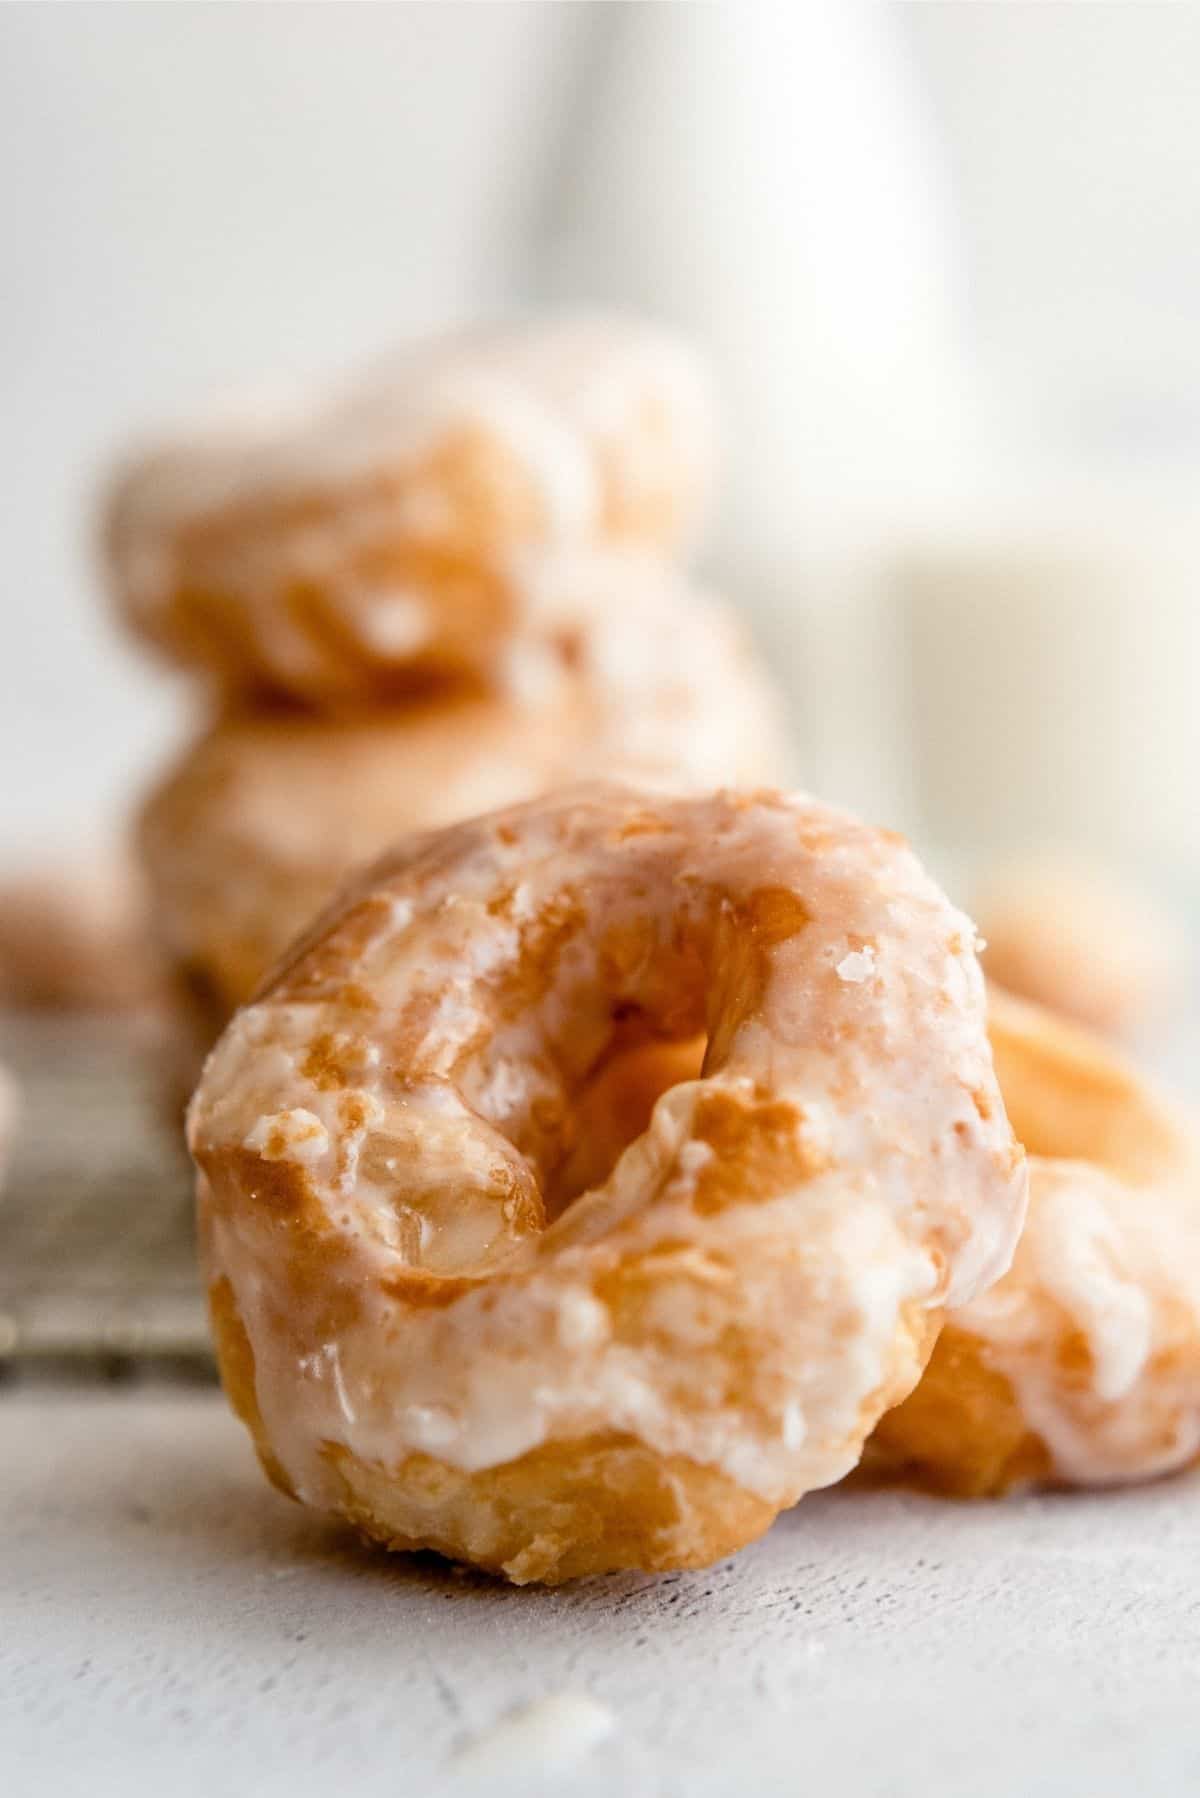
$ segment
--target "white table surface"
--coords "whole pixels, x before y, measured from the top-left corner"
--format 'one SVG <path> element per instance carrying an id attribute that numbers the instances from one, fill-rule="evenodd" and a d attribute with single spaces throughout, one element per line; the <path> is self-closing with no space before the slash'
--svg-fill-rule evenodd
<path id="1" fill-rule="evenodd" d="M 1135 1492 L 963 1506 L 894 1491 L 835 1491 L 810 1498 L 753 1548 L 709 1571 L 656 1578 L 618 1576 L 558 1591 L 514 1590 L 428 1562 L 368 1552 L 268 1490 L 220 1398 L 205 1392 L 55 1393 L 25 1386 L 0 1394 L 0 1791 L 8 1798 L 79 1793 L 231 1798 L 345 1792 L 360 1798 L 472 1791 L 673 1794 L 792 1793 L 904 1798 L 1195 1793 L 1200 1787 L 1200 1479 L 1188 1477 Z M 612 1734 L 540 1775 L 536 1747 L 509 1751 L 506 1781 L 485 1749 L 498 1718 L 556 1694 L 587 1695 L 612 1714 Z M 483 1774 L 462 1760 L 463 1745 L 483 1740 Z"/>

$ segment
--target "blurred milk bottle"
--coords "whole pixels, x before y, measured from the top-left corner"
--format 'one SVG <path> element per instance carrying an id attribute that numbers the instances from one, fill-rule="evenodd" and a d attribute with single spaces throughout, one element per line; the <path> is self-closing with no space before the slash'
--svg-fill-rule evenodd
<path id="1" fill-rule="evenodd" d="M 889 8 L 852 3 L 780 5 L 753 3 L 602 8 L 592 67 L 575 108 L 548 243 L 543 287 L 552 297 L 629 304 L 693 331 L 715 357 L 726 443 L 712 565 L 731 595 L 748 606 L 793 700 L 801 781 L 890 822 L 913 823 L 902 656 L 882 579 L 897 534 L 939 511 L 963 474 L 964 438 L 945 223 L 936 169 Z"/>
<path id="2" fill-rule="evenodd" d="M 1196 7 L 909 7 L 903 15 L 950 146 L 970 257 L 980 428 L 988 448 L 988 483 L 948 530 L 934 531 L 900 563 L 897 599 L 911 648 L 918 785 L 932 835 L 990 856 L 1050 839 L 1200 897 L 1200 602 L 1200 257 L 1200 159 L 1197 155 L 1200 12 Z"/>
<path id="3" fill-rule="evenodd" d="M 972 860 L 1018 855 L 1037 844 L 1063 845 L 1181 891 L 1200 891 L 1200 602 L 1200 531 L 1194 498 L 1200 465 L 1190 481 L 1177 475 L 1041 467 L 1035 493 L 1025 478 L 1024 497 L 998 497 L 913 546 L 897 560 L 895 599 L 909 650 L 913 759 L 925 828 Z"/>

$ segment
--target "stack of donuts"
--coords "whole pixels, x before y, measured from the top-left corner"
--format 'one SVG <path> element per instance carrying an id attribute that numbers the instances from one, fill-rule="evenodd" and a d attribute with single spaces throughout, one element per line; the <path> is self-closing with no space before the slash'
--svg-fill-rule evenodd
<path id="1" fill-rule="evenodd" d="M 992 1071 L 974 934 L 897 838 L 804 797 L 766 790 L 673 796 L 609 784 L 579 787 L 402 842 L 346 890 L 232 1021 L 209 1059 L 189 1114 L 189 1142 L 198 1166 L 202 1248 L 223 1381 L 275 1484 L 395 1548 L 431 1547 L 522 1581 L 554 1581 L 613 1568 L 697 1566 L 753 1539 L 783 1507 L 851 1470 L 877 1420 L 916 1386 L 949 1308 L 970 1304 L 1005 1271 L 1021 1224 L 1026 1174 Z"/>
<path id="2" fill-rule="evenodd" d="M 859 1463 L 967 1496 L 1034 1484 L 1101 1486 L 1158 1476 L 1200 1458 L 1200 1131 L 1098 1039 L 998 991 L 986 1002 L 975 933 L 896 838 L 806 797 L 765 790 L 667 797 L 612 784 L 577 788 L 403 841 L 347 888 L 225 1030 L 189 1111 L 204 1260 L 222 1379 L 271 1480 L 285 1492 L 396 1549 L 431 1548 L 523 1582 L 706 1563 L 760 1535 L 780 1510 Z"/>
<path id="3" fill-rule="evenodd" d="M 704 379 L 686 350 L 641 326 L 571 322 L 458 340 L 415 352 L 338 393 L 210 428 L 130 469 L 110 508 L 109 559 L 124 609 L 142 635 L 206 680 L 207 728 L 145 805 L 140 839 L 163 937 L 216 1042 L 189 1109 L 204 1267 L 222 1379 L 273 1483 L 393 1548 L 430 1548 L 521 1582 L 702 1564 L 755 1538 L 783 1508 L 861 1462 L 961 1494 L 1142 1479 L 1200 1458 L 1200 1128 L 1097 1038 L 983 983 L 979 937 L 894 834 L 776 785 L 784 758 L 772 694 L 723 608 L 691 591 L 680 555 L 702 511 L 712 450 Z M 1023 908 L 998 907 L 996 972 L 1029 990 L 1052 969 L 1083 1012 L 1080 967 L 1030 936 Z M 1127 967 L 1092 993 L 1094 1018 L 1126 1017 L 1142 980 Z M 1109 907 L 1082 937 L 1110 955 L 1119 928 Z"/>
<path id="4" fill-rule="evenodd" d="M 222 417 L 129 464 L 113 490 L 106 521 L 106 561 L 121 610 L 139 637 L 201 679 L 209 712 L 201 733 L 145 802 L 139 837 L 159 932 L 187 999 L 209 1039 L 352 867 L 407 831 L 445 823 L 589 774 L 617 772 L 642 780 L 709 786 L 779 776 L 784 756 L 777 704 L 730 611 L 694 590 L 681 560 L 703 516 L 713 460 L 711 406 L 704 370 L 688 347 L 641 323 L 588 317 L 464 335 L 415 347 L 337 387 Z"/>

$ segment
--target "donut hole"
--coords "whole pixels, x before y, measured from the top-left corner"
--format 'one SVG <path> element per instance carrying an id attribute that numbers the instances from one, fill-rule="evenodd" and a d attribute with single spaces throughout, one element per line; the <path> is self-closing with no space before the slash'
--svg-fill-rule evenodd
<path id="1" fill-rule="evenodd" d="M 535 916 L 511 932 L 518 891 L 505 889 L 483 908 L 459 898 L 440 914 L 456 956 L 462 953 L 450 932 L 466 928 L 479 967 L 454 987 L 453 1018 L 479 1021 L 478 1034 L 454 1060 L 452 1075 L 432 1070 L 414 1114 L 419 1123 L 408 1154 L 390 1139 L 386 1175 L 377 1185 L 405 1226 L 393 1242 L 408 1265 L 444 1276 L 485 1277 L 522 1253 L 584 1195 L 606 1188 L 622 1156 L 650 1127 L 656 1104 L 668 1090 L 724 1067 L 741 1023 L 760 1005 L 773 952 L 808 926 L 808 908 L 789 890 L 771 884 L 737 897 L 678 869 L 679 846 L 649 802 L 624 820 L 621 841 L 640 845 L 634 870 L 583 887 L 570 883 L 540 896 Z M 430 983 L 410 1003 L 403 1060 L 410 1070 L 445 1053 L 435 1023 L 444 1000 L 442 986 Z M 394 1137 L 410 1098 L 397 1089 L 386 1137 Z M 489 953 L 489 928 L 502 946 Z"/>
<path id="2" fill-rule="evenodd" d="M 542 1183 L 547 1222 L 553 1222 L 583 1193 L 606 1183 L 624 1151 L 646 1131 L 659 1098 L 674 1086 L 700 1077 L 708 1041 L 701 1036 L 682 1041 L 645 1041 L 618 1045 L 601 1059 L 578 1092 L 572 1116 L 572 1143 L 563 1159 Z"/>
<path id="3" fill-rule="evenodd" d="M 598 956 L 586 930 L 586 913 L 567 895 L 542 907 L 542 928 L 556 931 L 550 956 L 528 954 L 491 979 L 488 997 L 498 1023 L 447 1078 L 442 1072 L 383 1086 L 384 1114 L 366 1134 L 357 1158 L 355 1179 L 369 1226 L 409 1269 L 448 1279 L 489 1277 L 522 1253 L 584 1193 L 605 1184 L 624 1150 L 645 1131 L 660 1095 L 699 1074 L 710 1042 L 702 1030 L 715 983 L 706 977 L 711 931 L 683 928 L 672 917 L 627 919 L 619 940 L 605 939 Z M 441 993 L 433 988 L 411 1009 L 410 1028 L 427 1036 Z"/>
<path id="4" fill-rule="evenodd" d="M 708 1038 L 693 1035 L 682 1041 L 645 1040 L 635 1024 L 631 1034 L 621 1031 L 563 1103 L 549 1137 L 536 1155 L 523 1154 L 499 1132 L 478 1120 L 469 1133 L 447 1128 L 438 1161 L 455 1169 L 454 1181 L 435 1181 L 418 1190 L 396 1180 L 401 1171 L 411 1168 L 418 1146 L 427 1154 L 439 1132 L 426 1115 L 419 1141 L 400 1132 L 371 1132 L 359 1159 L 359 1179 L 379 1192 L 391 1190 L 387 1205 L 375 1215 L 375 1225 L 408 1266 L 442 1277 L 477 1277 L 497 1271 L 527 1240 L 540 1234 L 586 1192 L 605 1184 L 624 1151 L 646 1131 L 659 1098 L 674 1086 L 700 1077 Z"/>

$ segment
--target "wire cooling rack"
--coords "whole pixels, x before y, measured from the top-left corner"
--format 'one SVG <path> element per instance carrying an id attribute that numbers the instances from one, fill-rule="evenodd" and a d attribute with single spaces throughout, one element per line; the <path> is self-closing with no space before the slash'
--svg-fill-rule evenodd
<path id="1" fill-rule="evenodd" d="M 216 1378 L 195 1262 L 191 1171 L 183 1145 L 178 1093 L 171 1090 L 174 1053 L 162 1027 L 124 1017 L 0 1012 L 0 1060 L 15 1073 L 19 1086 L 19 1113 L 7 1177 L 0 1191 L 0 1378 Z M 1182 1092 L 1195 1094 L 1200 1063 L 1200 992 L 1169 1035 L 1143 1047 L 1143 1058 Z"/>
<path id="2" fill-rule="evenodd" d="M 168 1049 L 151 1024 L 123 1017 L 0 1013 L 0 1059 L 14 1072 L 19 1088 L 15 1139 L 0 1199 L 0 1376 L 115 1378 L 152 1374 L 192 1379 L 212 1377 L 212 1362 L 194 1252 L 191 1182 L 180 1127 L 172 1117 Z"/>

